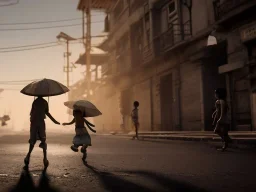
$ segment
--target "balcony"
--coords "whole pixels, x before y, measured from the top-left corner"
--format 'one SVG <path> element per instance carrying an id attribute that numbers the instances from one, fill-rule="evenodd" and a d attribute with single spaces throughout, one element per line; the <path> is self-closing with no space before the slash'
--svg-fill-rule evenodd
<path id="1" fill-rule="evenodd" d="M 221 3 L 220 0 L 215 0 L 213 3 L 214 8 L 215 20 L 218 21 L 227 19 L 240 14 L 240 13 L 244 12 L 253 7 L 256 6 L 256 1 L 252 0 L 225 0 L 225 1 Z"/>
<path id="2" fill-rule="evenodd" d="M 154 39 L 154 45 L 156 52 L 157 50 L 156 54 L 160 54 L 165 52 L 167 51 L 177 44 L 191 37 L 190 24 L 190 20 L 181 25 L 179 24 L 172 24 L 170 28 L 159 36 L 155 38 Z"/>

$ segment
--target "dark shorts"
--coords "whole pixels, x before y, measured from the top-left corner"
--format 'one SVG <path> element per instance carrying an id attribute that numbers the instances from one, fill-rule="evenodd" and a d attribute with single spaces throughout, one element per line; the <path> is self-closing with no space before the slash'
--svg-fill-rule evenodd
<path id="1" fill-rule="evenodd" d="M 29 143 L 31 144 L 35 144 L 37 140 L 40 140 L 41 142 L 45 142 L 46 140 L 45 123 L 44 121 L 39 121 L 35 122 L 31 122 L 30 129 L 30 136 Z"/>

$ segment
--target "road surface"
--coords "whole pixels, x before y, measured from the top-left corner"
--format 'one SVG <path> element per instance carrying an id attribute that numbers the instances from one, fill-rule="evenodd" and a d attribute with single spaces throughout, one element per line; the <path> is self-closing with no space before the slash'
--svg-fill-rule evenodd
<path id="1" fill-rule="evenodd" d="M 82 154 L 71 151 L 70 146 L 72 139 L 72 134 L 58 135 L 48 134 L 48 158 L 50 162 L 46 176 L 41 175 L 43 169 L 42 152 L 37 143 L 31 157 L 30 170 L 29 174 L 22 171 L 23 161 L 28 149 L 28 135 L 12 135 L 0 137 L 0 159 L 1 163 L 0 172 L 0 191 L 10 191 L 16 189 L 22 191 L 30 191 L 30 186 L 39 192 L 43 185 L 45 191 L 77 192 L 106 191 L 146 191 L 150 192 L 157 191 L 215 191 L 219 192 L 224 191 L 256 191 L 256 184 L 255 180 L 256 168 L 255 164 L 256 154 L 254 149 L 231 149 L 226 152 L 220 152 L 216 150 L 216 144 L 209 144 L 197 142 L 169 141 L 139 141 L 124 137 L 116 136 L 108 136 L 92 135 L 92 146 L 88 150 L 87 167 L 81 161 Z"/>

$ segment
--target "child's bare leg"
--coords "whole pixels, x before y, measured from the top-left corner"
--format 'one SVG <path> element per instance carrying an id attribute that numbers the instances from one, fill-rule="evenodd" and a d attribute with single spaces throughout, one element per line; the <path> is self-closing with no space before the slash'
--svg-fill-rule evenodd
<path id="1" fill-rule="evenodd" d="M 81 151 L 83 154 L 82 160 L 85 161 L 87 157 L 87 148 L 88 146 L 87 145 L 83 145 L 83 148 L 82 146 Z"/>
<path id="2" fill-rule="evenodd" d="M 29 165 L 30 157 L 31 154 L 34 148 L 35 142 L 33 141 L 29 141 L 30 145 L 29 146 L 29 150 L 24 160 L 24 162 L 26 166 Z"/>
<path id="3" fill-rule="evenodd" d="M 43 161 L 45 169 L 48 167 L 49 163 L 48 159 L 47 158 L 47 146 L 46 139 L 42 139 L 40 144 L 42 149 L 43 149 Z"/>
<path id="4" fill-rule="evenodd" d="M 135 127 L 136 129 L 136 137 L 138 140 L 138 127 L 137 123 Z"/>

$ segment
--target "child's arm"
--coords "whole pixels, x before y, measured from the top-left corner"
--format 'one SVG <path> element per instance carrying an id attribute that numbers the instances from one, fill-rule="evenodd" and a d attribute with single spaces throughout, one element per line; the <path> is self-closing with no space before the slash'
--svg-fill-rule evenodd
<path id="1" fill-rule="evenodd" d="M 46 115 L 56 124 L 61 124 L 59 122 L 55 120 L 49 112 L 47 112 Z"/>
<path id="2" fill-rule="evenodd" d="M 54 118 L 54 116 L 53 118 L 49 111 L 48 103 L 45 101 L 45 114 L 56 124 L 61 124 L 56 120 Z"/>
<path id="3" fill-rule="evenodd" d="M 66 123 L 61 124 L 65 126 L 66 125 L 73 125 L 71 124 L 75 123 L 75 118 L 72 119 L 74 120 L 70 121 L 72 122 Z"/>

